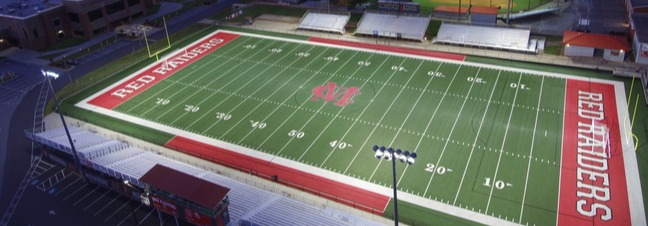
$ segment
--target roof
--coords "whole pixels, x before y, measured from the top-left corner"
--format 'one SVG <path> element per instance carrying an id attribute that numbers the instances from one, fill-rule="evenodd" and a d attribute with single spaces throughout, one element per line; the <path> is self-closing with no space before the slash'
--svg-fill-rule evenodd
<path id="1" fill-rule="evenodd" d="M 484 14 L 498 14 L 499 8 L 497 7 L 488 7 L 476 6 L 472 6 L 470 9 L 471 13 Z"/>
<path id="2" fill-rule="evenodd" d="M 439 28 L 437 35 L 434 41 L 435 43 L 456 44 L 462 45 L 512 50 L 515 51 L 532 52 L 536 51 L 536 45 L 530 45 L 530 29 L 521 29 L 500 27 L 484 26 L 480 26 L 443 22 Z"/>
<path id="3" fill-rule="evenodd" d="M 62 6 L 62 0 L 19 0 L 21 1 L 13 0 L 0 0 L 0 15 L 11 17 L 25 18 L 30 16 L 35 15 L 41 12 L 58 6 Z"/>
<path id="4" fill-rule="evenodd" d="M 602 49 L 620 49 L 626 51 L 631 50 L 627 40 L 625 36 L 602 34 L 588 33 L 569 31 L 565 31 L 563 35 L 563 44 L 567 45 L 571 45 L 589 47 L 597 48 Z"/>
<path id="5" fill-rule="evenodd" d="M 434 11 L 437 12 L 442 12 L 459 13 L 460 8 L 458 7 L 460 6 L 451 6 L 439 5 L 435 7 Z M 465 6 L 462 6 L 461 9 L 461 13 L 464 14 L 468 12 L 469 7 Z"/>
<path id="6" fill-rule="evenodd" d="M 637 8 L 648 7 L 648 0 L 630 0 L 631 7 L 633 8 Z"/>
<path id="7" fill-rule="evenodd" d="M 648 43 L 648 15 L 646 14 L 633 14 L 632 19 L 632 21 L 636 35 L 635 37 L 639 42 L 644 43 Z"/>
<path id="8" fill-rule="evenodd" d="M 214 209 L 226 196 L 230 189 L 196 177 L 190 175 L 162 165 L 157 164 L 139 179 L 140 181 L 158 189 L 175 195 L 210 209 Z"/>

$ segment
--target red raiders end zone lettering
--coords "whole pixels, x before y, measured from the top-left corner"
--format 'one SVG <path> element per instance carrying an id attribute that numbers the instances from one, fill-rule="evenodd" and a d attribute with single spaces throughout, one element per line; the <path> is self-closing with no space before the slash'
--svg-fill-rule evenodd
<path id="1" fill-rule="evenodd" d="M 615 90 L 613 85 L 567 79 L 566 91 L 560 188 L 558 225 L 631 225 L 631 220 L 624 164 L 616 103 Z"/>
<path id="2" fill-rule="evenodd" d="M 203 40 L 181 52 L 164 60 L 156 63 L 135 76 L 118 85 L 106 92 L 87 102 L 90 104 L 108 109 L 112 109 L 147 89 L 162 80 L 182 69 L 206 55 L 214 51 L 227 43 L 237 38 L 240 35 L 221 32 L 219 32 Z"/>

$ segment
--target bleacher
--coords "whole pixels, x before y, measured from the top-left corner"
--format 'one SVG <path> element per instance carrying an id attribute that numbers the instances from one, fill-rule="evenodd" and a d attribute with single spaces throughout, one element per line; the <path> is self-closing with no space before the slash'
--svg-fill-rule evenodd
<path id="1" fill-rule="evenodd" d="M 323 210 L 314 206 L 309 205 L 287 198 L 279 198 L 250 218 L 249 221 L 263 225 L 276 226 L 293 225 L 297 222 L 298 225 L 320 226 L 341 225 L 347 225 L 347 224 L 324 214 Z"/>
<path id="2" fill-rule="evenodd" d="M 356 34 L 376 36 L 392 38 L 399 38 L 411 40 L 424 41 L 425 33 L 430 22 L 430 17 L 423 17 L 414 15 L 392 14 L 388 14 L 366 11 L 360 20 L 356 30 Z"/>
<path id="3" fill-rule="evenodd" d="M 229 188 L 228 198 L 230 202 L 229 209 L 231 222 L 246 222 L 259 225 L 350 225 L 347 221 L 325 213 L 323 209 L 294 200 L 279 194 L 257 188 L 184 163 L 176 161 L 154 153 L 130 146 L 123 146 L 127 144 L 117 140 L 111 140 L 100 136 L 90 131 L 74 127 L 69 128 L 77 143 L 84 144 L 84 148 L 79 150 L 80 161 L 86 163 L 85 165 L 103 173 L 128 181 L 137 186 L 144 187 L 143 183 L 138 180 L 157 164 L 163 165 L 185 173 Z M 34 134 L 27 134 L 40 139 L 51 139 L 45 142 L 54 143 L 68 141 L 62 128 Z M 364 220 L 361 225 L 378 225 L 372 222 Z"/>
<path id="4" fill-rule="evenodd" d="M 347 12 L 343 13 L 329 12 L 329 13 L 317 11 L 309 10 L 304 15 L 300 20 L 300 25 L 299 23 L 298 29 L 314 30 L 321 31 L 338 33 L 343 34 L 345 33 L 345 27 L 350 18 L 350 13 Z"/>
<path id="5" fill-rule="evenodd" d="M 530 30 L 526 29 L 519 29 L 483 26 L 479 26 L 459 24 L 447 23 L 444 22 L 440 27 L 437 36 L 432 42 L 436 43 L 469 46 L 484 48 L 489 48 L 531 53 L 537 53 L 537 47 L 538 41 L 534 39 L 530 39 Z"/>

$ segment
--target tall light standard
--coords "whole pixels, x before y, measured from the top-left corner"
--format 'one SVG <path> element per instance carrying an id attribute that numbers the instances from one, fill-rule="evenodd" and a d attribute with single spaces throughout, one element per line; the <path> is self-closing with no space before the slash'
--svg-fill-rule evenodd
<path id="1" fill-rule="evenodd" d="M 133 206 L 133 200 L 132 190 L 129 194 L 128 199 L 129 204 L 134 221 L 135 221 L 135 225 L 139 225 L 139 222 L 137 217 L 136 214 L 135 210 Z M 124 180 L 124 184 L 132 189 L 137 190 L 138 190 L 137 188 L 130 184 L 130 183 L 128 180 Z"/>
<path id="2" fill-rule="evenodd" d="M 84 182 L 85 181 L 85 177 L 83 174 L 80 164 L 79 156 L 75 147 L 73 139 L 70 134 L 68 127 L 63 117 L 59 102 L 56 96 L 56 92 L 53 87 L 51 80 L 51 78 L 56 79 L 59 77 L 59 74 L 53 71 L 41 70 L 42 74 L 46 78 L 53 93 L 53 97 L 56 108 L 59 114 L 61 120 L 63 124 L 65 132 L 69 142 L 71 150 L 73 154 L 73 160 L 76 167 Z"/>
<path id="3" fill-rule="evenodd" d="M 382 159 L 393 162 L 392 163 L 393 194 L 394 200 L 394 222 L 396 226 L 398 226 L 398 217 L 397 194 L 397 189 L 396 166 L 396 159 L 400 160 L 400 162 L 406 163 L 410 165 L 414 164 L 417 154 L 413 152 L 411 153 L 407 150 L 403 152 L 400 148 L 395 150 L 392 147 L 386 148 L 383 146 L 374 145 L 372 149 L 375 153 L 375 158 Z"/>

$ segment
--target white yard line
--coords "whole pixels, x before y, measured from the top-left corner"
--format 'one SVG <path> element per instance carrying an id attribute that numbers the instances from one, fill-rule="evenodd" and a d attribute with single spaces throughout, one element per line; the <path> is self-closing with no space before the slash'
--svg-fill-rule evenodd
<path id="1" fill-rule="evenodd" d="M 562 145 L 563 147 L 565 137 L 564 132 L 564 128 L 565 122 L 567 115 L 566 109 L 564 109 L 562 124 L 561 133 L 561 141 L 560 145 L 561 145 L 559 172 L 558 183 L 558 198 L 559 200 L 561 196 L 560 188 L 561 186 L 562 174 L 561 172 L 563 168 L 563 162 L 564 158 L 562 156 Z M 565 81 L 564 84 L 563 91 L 564 89 L 563 98 L 563 108 L 567 107 L 566 106 L 567 100 L 567 81 Z M 560 213 L 560 200 L 556 203 L 556 213 Z M 557 226 L 558 219 L 560 215 L 561 214 L 556 214 L 556 218 L 555 220 Z"/>
<path id="2" fill-rule="evenodd" d="M 409 118 L 410 116 L 424 92 L 422 92 L 419 96 L 414 104 L 408 113 L 408 114 L 400 126 L 393 138 L 389 143 L 389 147 L 392 147 L 394 142 L 402 130 L 403 127 Z M 399 92 L 387 111 L 384 112 L 378 124 L 374 128 L 375 130 L 382 120 L 387 114 L 391 108 L 393 104 L 397 101 L 398 98 L 405 89 L 405 85 Z M 408 77 L 410 77 L 406 83 L 406 86 L 416 74 L 425 61 L 421 61 L 421 62 L 414 72 Z M 378 161 L 373 171 L 368 180 L 371 181 L 376 172 L 383 161 Z M 430 83 L 433 78 L 429 78 L 426 88 Z M 398 161 L 394 156 L 391 161 Z M 361 148 L 358 152 L 362 152 L 364 149 Z M 349 168 L 353 162 L 351 162 L 347 168 Z M 366 143 L 369 138 L 367 138 Z M 363 146 L 364 148 L 364 143 Z"/>
<path id="3" fill-rule="evenodd" d="M 298 62 L 295 60 L 290 64 L 283 69 L 278 73 L 274 74 L 272 78 L 265 82 L 261 87 L 257 88 L 254 92 L 249 95 L 245 96 L 244 100 L 239 102 L 236 106 L 232 107 L 226 114 L 230 114 L 244 103 L 250 99 L 258 92 L 264 87 L 270 84 L 276 78 L 284 71 L 290 68 L 290 66 Z M 251 83 L 257 78 L 262 75 L 273 67 L 267 67 L 263 71 L 258 73 L 254 78 L 250 80 L 233 92 L 235 94 L 246 86 Z M 221 137 L 223 137 L 239 124 L 245 120 L 250 115 L 252 111 L 256 110 L 261 104 L 259 104 L 253 110 L 248 112 L 245 116 L 241 117 L 239 121 L 233 126 L 228 129 Z M 228 95 L 225 99 L 218 104 L 212 107 L 209 112 L 213 111 L 215 109 L 231 97 L 237 95 Z M 218 120 L 206 129 L 201 132 L 205 133 L 210 130 L 222 120 Z M 292 53 L 299 48 L 296 48 L 289 52 L 291 54 L 286 54 L 280 58 L 277 62 L 281 61 L 286 57 L 292 55 Z M 279 89 L 278 87 L 270 96 L 274 95 Z M 244 73 L 250 70 L 255 67 L 251 67 L 242 73 Z M 282 87 L 290 81 L 291 80 L 287 80 L 282 86 Z M 265 98 L 262 103 L 268 100 Z M 294 78 L 296 74 L 291 77 L 291 79 Z M 312 50 L 313 46 L 308 50 Z M 269 57 L 273 54 L 268 54 Z M 254 66 L 260 65 L 259 63 Z"/>
<path id="4" fill-rule="evenodd" d="M 466 95 L 455 120 L 449 133 L 446 139 L 446 141 L 437 160 L 435 164 L 436 167 L 438 167 L 443 157 L 454 131 L 463 111 L 463 109 L 465 105 L 468 100 L 473 87 L 477 80 L 478 79 L 473 79 Z M 428 191 L 432 181 L 436 173 L 433 172 L 428 182 L 424 191 L 423 196 L 425 197 Z M 481 69 L 481 68 L 479 68 L 475 76 L 477 78 Z M 457 72 L 459 71 L 458 69 Z"/>
<path id="5" fill-rule="evenodd" d="M 366 111 L 374 100 L 381 92 L 387 85 L 389 82 L 397 72 L 398 71 L 394 71 L 387 80 L 376 93 L 370 102 L 366 105 L 361 113 L 356 117 L 354 121 L 347 131 L 345 133 L 339 140 L 345 140 L 345 139 L 348 134 Z M 376 69 L 372 74 L 371 77 L 373 77 L 390 57 L 386 57 L 384 61 Z M 320 167 L 321 167 L 327 162 L 330 157 L 334 152 L 331 151 L 327 156 L 321 164 L 320 162 Z M 357 152 L 356 154 L 349 165 L 350 166 L 360 152 Z M 407 59 L 402 59 L 404 60 L 398 65 L 401 66 L 406 60 Z M 348 166 L 343 173 L 344 174 L 348 170 Z M 376 128 L 379 125 L 380 121 L 376 124 Z M 370 137 L 372 133 L 373 135 L 373 130 L 369 136 Z M 364 143 L 360 148 L 364 147 Z M 365 145 L 366 143 L 368 141 L 365 141 Z"/>
<path id="6" fill-rule="evenodd" d="M 539 92 L 538 105 L 537 103 L 536 115 L 534 125 L 532 138 L 529 157 L 527 168 L 526 176 L 525 179 L 524 190 L 521 204 L 521 208 L 518 223 L 522 223 L 522 218 L 524 209 L 524 205 L 526 197 L 527 189 L 529 178 L 530 166 L 532 161 L 535 141 L 535 136 L 538 123 L 538 118 L 540 113 L 539 109 L 541 104 L 543 87 L 544 83 L 544 77 L 542 77 L 541 84 Z"/>
<path id="7" fill-rule="evenodd" d="M 277 126 L 270 135 L 269 134 L 266 138 L 257 148 L 261 147 L 284 125 L 309 101 L 307 100 L 298 105 L 295 109 L 289 116 L 284 119 L 284 121 Z M 290 96 L 294 96 L 298 92 L 299 92 L 301 88 L 313 79 L 316 75 L 320 74 L 321 69 L 325 68 L 331 61 L 329 61 L 321 67 L 316 73 L 313 73 L 313 76 L 306 81 L 300 85 L 300 89 L 296 89 Z M 281 104 L 277 106 L 274 110 L 265 117 L 262 121 L 266 121 L 290 99 L 285 99 Z M 283 150 L 295 137 L 293 135 L 289 140 L 278 152 L 273 155 L 278 156 Z M 311 117 L 299 130 L 301 132 L 305 125 L 309 123 L 312 118 L 317 114 L 314 113 Z M 239 142 L 239 143 L 248 137 L 254 130 L 250 130 Z M 316 112 L 319 112 L 326 104 L 322 104 L 320 108 Z M 334 74 L 338 72 L 342 68 L 340 67 Z M 337 56 L 341 53 L 339 52 L 333 56 Z M 329 79 L 334 76 L 330 74 Z M 299 73 L 303 72 L 300 69 Z M 349 62 L 348 60 L 344 65 Z"/>
<path id="8" fill-rule="evenodd" d="M 208 62 L 193 70 L 188 73 L 187 76 L 182 77 L 177 81 L 183 81 L 181 80 L 192 78 L 191 74 L 197 73 L 198 70 L 195 69 L 200 69 L 208 66 L 220 59 L 217 57 L 212 59 Z M 152 99 L 159 97 L 161 93 L 162 93 L 173 86 L 169 86 L 160 90 L 142 101 L 144 103 L 148 102 Z M 211 70 L 209 71 L 213 71 L 227 64 L 229 62 L 227 62 L 220 64 L 219 65 Z M 155 108 L 153 107 L 140 114 L 140 115 L 144 115 L 148 113 Z M 194 80 L 196 80 L 201 79 L 208 75 L 208 73 L 206 73 Z M 179 91 L 175 91 L 171 96 L 164 98 L 168 99 L 180 92 Z M 125 111 L 125 113 L 129 113 L 136 108 L 130 108 Z M 234 48 L 227 50 L 224 54 L 232 51 L 236 49 Z M 237 56 L 244 53 L 240 52 L 237 55 Z M 260 39 L 259 42 L 261 41 Z"/>
<path id="9" fill-rule="evenodd" d="M 503 149 L 506 142 L 507 136 L 509 129 L 512 116 L 514 111 L 514 107 L 519 89 L 516 89 L 512 105 L 507 124 L 500 149 L 500 153 L 498 159 L 495 172 L 493 178 L 493 182 L 497 181 L 497 176 L 501 159 L 503 153 Z M 485 213 L 488 213 L 488 208 L 489 210 L 491 200 L 492 198 L 493 190 L 495 187 L 494 183 L 491 187 L 487 204 L 485 211 Z M 519 87 L 521 80 L 522 76 L 520 72 L 519 78 L 517 83 L 517 87 Z"/>
<path id="10" fill-rule="evenodd" d="M 471 161 L 478 139 L 479 141 L 479 136 L 483 127 L 483 124 L 489 108 L 492 98 L 497 87 L 498 81 L 501 74 L 501 70 L 499 70 L 492 90 L 488 100 L 487 103 L 486 109 L 484 111 L 477 133 L 473 142 L 471 150 L 461 178 L 455 198 L 453 202 L 453 205 L 455 205 L 459 196 L 465 177 L 466 173 Z"/>
<path id="11" fill-rule="evenodd" d="M 315 142 L 319 140 L 319 139 L 329 127 L 335 121 L 345 108 L 343 107 L 340 108 L 340 109 L 326 125 L 315 138 L 306 149 L 297 159 L 297 161 L 300 161 L 313 146 L 314 144 L 315 146 Z M 360 89 L 361 91 L 365 84 L 367 84 L 375 74 L 370 74 L 372 75 L 361 84 L 363 85 L 360 85 Z M 352 73 L 350 74 L 355 75 L 359 70 L 363 68 L 364 67 L 359 67 Z M 352 77 L 350 76 L 344 81 L 343 85 L 347 83 Z M 364 59 L 364 61 L 368 61 L 375 55 L 371 54 L 368 59 Z M 337 149 L 338 146 L 337 145 L 330 151 L 333 152 Z M 315 116 L 313 113 L 313 117 Z M 347 63 L 343 64 L 346 65 L 346 64 Z M 342 69 L 342 67 L 339 68 Z"/>
<path id="12" fill-rule="evenodd" d="M 206 113 L 202 114 L 199 118 L 194 120 L 191 124 L 186 127 L 189 128 L 206 116 L 213 114 L 209 114 L 216 109 L 222 104 L 228 100 L 238 92 L 248 85 L 253 82 L 272 67 L 268 67 L 261 72 L 257 73 L 257 75 L 252 78 L 247 79 L 246 83 L 238 87 L 235 91 L 231 92 L 232 95 L 228 95 L 227 97 L 223 99 L 217 104 L 208 109 Z M 208 97 L 204 99 L 201 103 L 208 100 L 212 97 L 218 93 L 226 93 L 222 89 L 237 79 L 234 79 L 229 82 L 221 86 L 216 90 Z M 241 102 L 235 107 L 231 109 L 227 113 L 229 114 L 235 109 L 243 102 L 251 98 L 255 94 L 260 90 L 258 89 L 251 94 L 245 97 L 245 100 Z M 216 125 L 223 120 L 219 119 L 202 132 L 205 133 Z M 261 87 L 264 87 L 269 84 L 276 78 L 280 75 L 276 74 L 272 78 L 264 83 Z M 251 70 L 260 64 L 257 63 L 253 66 L 249 67 L 245 70 L 239 73 L 244 74 Z M 280 58 L 280 60 L 290 55 L 292 54 L 287 54 Z M 268 55 L 262 59 L 265 59 L 273 55 L 268 53 Z M 289 52 L 291 53 L 296 50 L 296 48 Z M 242 76 L 237 76 L 237 78 L 244 77 Z M 247 60 L 243 60 L 243 61 L 251 62 Z M 285 44 L 281 46 L 282 48 Z M 261 50 L 257 52 L 262 52 Z"/>
<path id="13" fill-rule="evenodd" d="M 297 160 L 298 162 L 302 158 L 320 137 L 328 128 L 337 117 L 342 111 L 345 107 L 340 107 L 337 113 L 329 122 L 325 128 L 321 130 L 319 134 L 313 141 L 309 146 L 300 156 Z M 304 129 L 310 122 L 321 110 L 326 104 L 324 101 L 321 106 L 311 116 L 297 131 L 303 131 Z M 338 73 L 346 64 L 353 61 L 351 59 L 359 52 L 355 52 L 354 55 L 341 66 L 339 66 L 337 70 L 329 76 L 329 80 Z M 302 109 L 300 108 L 308 101 L 305 101 L 296 108 L 291 115 L 284 120 L 285 121 L 280 124 L 283 125 L 297 112 Z M 279 155 L 295 138 L 295 135 L 288 140 L 285 144 L 275 155 Z M 342 87 L 347 84 L 348 81 L 351 80 L 352 76 L 348 76 L 342 84 Z M 353 75 L 359 71 L 362 67 L 358 66 L 357 69 L 350 75 Z M 320 72 L 319 70 L 314 74 L 319 74 Z M 371 59 L 372 55 L 366 60 Z M 276 129 L 278 129 L 282 126 L 280 126 Z M 361 85 L 360 89 L 363 87 Z"/>
<path id="14" fill-rule="evenodd" d="M 436 76 L 433 76 L 428 82 L 422 92 L 417 99 L 414 105 L 415 106 L 417 105 L 423 95 L 427 92 L 427 87 L 428 89 L 429 85 Z M 400 184 L 401 181 L 409 168 L 409 164 L 408 163 L 405 167 L 405 168 L 402 173 L 401 172 L 397 182 L 396 184 L 397 188 L 399 183 Z M 437 73 L 443 63 L 439 63 L 438 67 L 435 70 Z M 408 114 L 407 118 L 408 117 L 409 119 L 409 113 L 410 115 L 414 108 L 412 108 Z M 416 150 L 417 146 L 414 150 L 413 148 L 413 153 L 416 153 L 417 149 Z M 401 129 L 402 127 L 404 125 L 401 125 Z M 425 134 L 422 135 L 425 136 Z M 400 128 L 399 131 L 400 133 Z"/>
<path id="15" fill-rule="evenodd" d="M 208 87 L 212 84 L 218 82 L 220 77 L 224 76 L 231 72 L 239 69 L 238 65 L 237 67 L 233 67 L 228 70 L 224 72 L 219 73 L 218 78 L 212 79 L 209 83 L 205 84 L 194 85 L 192 82 L 190 85 L 183 87 L 178 93 L 189 87 L 196 86 L 201 87 Z M 194 105 L 198 106 L 208 100 L 219 92 L 225 87 L 229 86 L 231 84 L 239 78 L 243 78 L 245 76 L 236 76 L 236 78 L 231 80 L 223 85 L 219 85 L 217 91 L 212 93 L 207 97 L 203 98 L 200 102 Z M 234 93 L 239 91 L 254 81 L 264 73 L 262 72 L 253 77 L 254 78 L 247 79 L 247 82 L 239 87 Z M 200 92 L 196 91 L 189 96 L 178 102 L 188 104 L 185 102 Z M 173 124 L 190 112 L 186 110 L 183 114 L 177 117 L 169 124 Z M 230 95 L 219 103 L 211 108 L 210 111 L 223 103 L 231 97 Z M 249 71 L 256 67 L 253 66 L 248 68 L 239 74 L 244 74 Z M 210 75 L 215 69 L 211 69 L 207 74 L 206 72 L 204 76 Z M 199 120 L 194 119 L 193 123 L 186 127 L 189 128 Z M 201 118 L 208 115 L 209 111 L 206 113 L 201 115 Z M 266 59 L 272 55 L 270 53 L 262 59 Z M 255 55 L 263 51 L 258 51 L 253 55 Z M 268 81 L 264 86 L 268 84 L 271 81 Z M 264 70 L 264 72 L 268 70 L 268 68 Z M 222 63 L 218 66 L 225 64 Z M 199 82 L 199 79 L 195 80 Z M 285 43 L 282 47 L 286 45 Z M 166 113 L 171 111 L 167 111 Z"/>
<path id="16" fill-rule="evenodd" d="M 237 127 L 241 122 L 248 119 L 248 117 L 266 102 L 280 90 L 286 85 L 290 83 L 296 76 L 303 72 L 304 68 L 305 68 L 320 59 L 321 56 L 329 50 L 323 51 L 316 56 L 312 58 L 312 60 L 305 65 L 301 67 L 298 71 L 293 74 L 291 78 L 285 81 L 281 86 L 277 88 L 260 103 L 253 109 L 248 112 L 243 118 L 234 125 L 227 130 L 222 136 L 223 137 L 229 133 L 232 129 Z M 286 98 L 285 100 L 263 119 L 259 122 L 264 122 L 275 112 L 283 106 L 291 98 Z M 301 86 L 302 87 L 318 75 L 316 74 L 312 74 L 311 77 L 300 85 L 300 89 L 295 89 L 289 96 L 291 97 L 301 90 Z M 242 138 L 237 142 L 240 143 L 246 138 L 254 131 L 258 128 L 254 127 Z M 244 102 L 249 99 L 244 99 L 246 100 L 242 101 L 235 107 L 229 112 L 231 112 L 240 106 Z M 320 68 L 323 68 L 331 62 L 329 61 Z M 299 61 L 298 60 L 294 60 L 290 65 L 291 65 Z M 279 74 L 290 67 L 285 67 Z M 280 126 L 275 129 L 275 130 L 272 134 L 277 131 Z M 258 88 L 254 93 L 258 92 L 258 91 L 262 89 Z M 271 137 L 269 136 L 265 139 L 267 140 Z M 258 147 L 256 148 L 261 148 L 261 145 Z M 311 48 L 309 51 L 313 49 Z"/>

